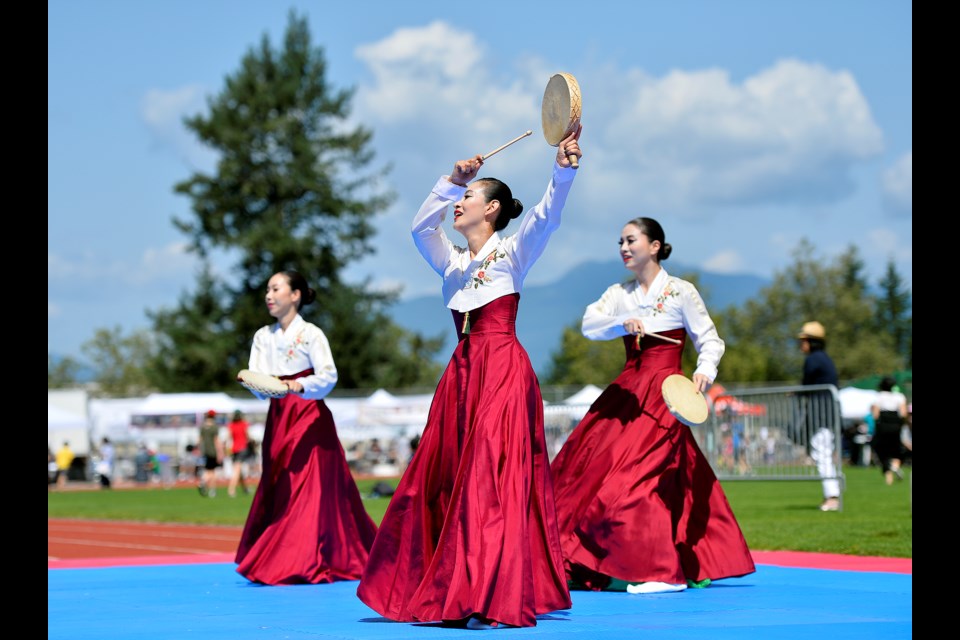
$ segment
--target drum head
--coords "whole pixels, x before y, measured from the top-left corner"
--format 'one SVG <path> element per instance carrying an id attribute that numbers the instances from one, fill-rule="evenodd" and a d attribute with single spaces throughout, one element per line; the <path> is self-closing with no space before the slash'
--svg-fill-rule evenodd
<path id="1" fill-rule="evenodd" d="M 542 128 L 545 139 L 551 146 L 557 146 L 579 124 L 581 113 L 581 105 L 579 85 L 572 75 L 565 73 L 558 73 L 551 77 L 546 87 L 542 102 Z"/>
<path id="2" fill-rule="evenodd" d="M 704 396 L 696 388 L 691 380 L 682 375 L 674 374 L 667 377 L 662 384 L 662 394 L 667 407 L 674 416 L 683 423 L 689 426 L 698 426 L 704 423 L 709 415 L 708 405 Z"/>
<path id="3" fill-rule="evenodd" d="M 263 395 L 274 398 L 281 398 L 287 395 L 289 391 L 288 387 L 277 377 L 245 369 L 237 373 L 237 378 L 241 385 L 250 390 L 258 392 Z"/>

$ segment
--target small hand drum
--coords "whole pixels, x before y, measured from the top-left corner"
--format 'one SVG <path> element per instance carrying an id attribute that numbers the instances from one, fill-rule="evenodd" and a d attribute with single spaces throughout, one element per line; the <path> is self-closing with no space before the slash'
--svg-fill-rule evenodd
<path id="1" fill-rule="evenodd" d="M 272 398 L 281 398 L 287 395 L 289 389 L 278 377 L 245 369 L 237 373 L 237 379 L 241 385 L 250 390 Z"/>
<path id="2" fill-rule="evenodd" d="M 703 394 L 696 390 L 694 383 L 683 375 L 674 374 L 669 376 L 663 381 L 661 389 L 664 400 L 672 415 L 681 422 L 689 426 L 699 426 L 707 420 L 709 413 L 707 402 Z"/>
<path id="3" fill-rule="evenodd" d="M 573 75 L 561 72 L 552 76 L 548 82 L 542 100 L 542 126 L 545 139 L 552 146 L 556 147 L 571 133 L 575 131 L 579 125 L 582 113 L 581 92 L 577 81 Z M 576 156 L 572 154 L 569 158 L 573 168 L 578 168 L 578 161 Z"/>

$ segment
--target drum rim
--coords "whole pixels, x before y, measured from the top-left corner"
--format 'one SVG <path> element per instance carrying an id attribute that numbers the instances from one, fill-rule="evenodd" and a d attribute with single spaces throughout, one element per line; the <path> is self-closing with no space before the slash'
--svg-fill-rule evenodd
<path id="1" fill-rule="evenodd" d="M 574 115 L 579 121 L 579 115 L 575 114 L 576 106 L 570 95 L 570 88 L 571 82 L 576 86 L 576 80 L 570 74 L 561 72 L 553 75 L 549 80 L 545 89 L 542 101 L 541 118 L 541 125 L 545 139 L 551 146 L 557 146 L 567 135 L 573 123 Z M 547 118 L 548 113 L 553 116 L 553 107 L 556 103 L 557 119 Z M 562 90 L 552 88 L 560 84 L 562 83 Z M 562 121 L 562 125 L 556 124 Z"/>
<path id="2" fill-rule="evenodd" d="M 243 369 L 238 374 L 238 378 L 243 386 L 274 397 L 281 397 L 286 394 L 289 390 L 277 377 L 272 375 L 247 369 Z"/>
<path id="3" fill-rule="evenodd" d="M 661 392 L 668 409 L 672 415 L 685 424 L 689 426 L 698 426 L 704 423 L 709 417 L 709 407 L 703 394 L 699 392 L 695 393 L 703 400 L 703 404 L 697 403 L 697 413 L 703 413 L 703 420 L 696 421 L 696 416 L 691 417 L 683 414 L 680 409 L 675 406 L 670 397 L 671 392 L 670 389 L 675 389 L 678 384 L 690 389 L 695 388 L 693 382 L 688 378 L 681 374 L 672 374 L 665 378 L 661 384 Z M 701 405 L 703 410 L 700 411 Z"/>

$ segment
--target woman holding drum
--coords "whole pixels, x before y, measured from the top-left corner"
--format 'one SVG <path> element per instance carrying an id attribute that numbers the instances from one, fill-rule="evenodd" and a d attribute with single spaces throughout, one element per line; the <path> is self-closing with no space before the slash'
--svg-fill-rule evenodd
<path id="1" fill-rule="evenodd" d="M 620 256 L 633 277 L 627 282 L 610 286 L 597 301 L 586 307 L 581 332 L 592 340 L 623 339 L 626 352 L 625 368 L 594 403 L 552 462 L 559 525 L 567 572 L 572 588 L 626 590 L 632 593 L 653 593 L 705 586 L 712 580 L 746 575 L 756 570 L 741 531 L 719 483 L 688 427 L 672 414 L 663 397 L 661 386 L 672 375 L 681 374 L 681 355 L 688 334 L 699 352 L 692 393 L 702 393 L 714 380 L 725 347 L 697 289 L 691 283 L 669 275 L 661 264 L 672 252 L 659 222 L 640 216 L 624 225 L 619 240 Z"/>
<path id="2" fill-rule="evenodd" d="M 262 473 L 236 554 L 237 571 L 253 582 L 271 585 L 359 580 L 376 534 L 376 525 L 367 514 L 338 437 L 333 418 L 323 399 L 333 390 L 339 376 L 324 331 L 300 317 L 300 308 L 314 301 L 316 294 L 299 272 L 289 270 L 276 273 L 269 280 L 265 298 L 268 312 L 277 321 L 258 330 L 253 339 L 248 369 L 241 372 L 241 382 L 259 398 L 271 398 L 262 444 Z M 261 374 L 258 385 L 246 382 L 245 373 Z M 272 375 L 280 391 L 265 385 Z"/>
<path id="3" fill-rule="evenodd" d="M 515 335 L 515 321 L 523 280 L 559 225 L 562 210 L 577 171 L 571 167 L 571 158 L 581 158 L 579 124 L 558 146 L 549 183 L 541 201 L 524 215 L 514 236 L 500 235 L 510 219 L 520 216 L 524 207 L 507 186 L 496 178 L 475 178 L 485 159 L 480 155 L 456 163 L 450 175 L 440 177 L 413 220 L 412 233 L 418 251 L 443 280 L 442 293 L 453 317 L 459 341 L 437 387 L 420 443 L 389 504 L 357 592 L 360 599 L 381 615 L 397 621 L 437 621 L 473 629 L 536 626 L 536 615 L 571 607 L 559 541 L 543 419 L 543 403 L 538 381 L 528 356 Z M 451 242 L 441 226 L 452 204 L 453 229 L 463 235 L 466 247 Z"/>

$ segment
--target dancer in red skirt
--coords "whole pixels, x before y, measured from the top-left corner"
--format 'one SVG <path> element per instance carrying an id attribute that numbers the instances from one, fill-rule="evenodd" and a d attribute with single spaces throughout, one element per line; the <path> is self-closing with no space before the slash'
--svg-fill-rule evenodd
<path id="1" fill-rule="evenodd" d="M 282 271 L 270 277 L 266 294 L 267 310 L 278 322 L 259 329 L 254 336 L 248 369 L 280 377 L 290 390 L 284 398 L 271 398 L 262 445 L 262 473 L 236 554 L 237 571 L 253 582 L 271 585 L 359 580 L 376 534 L 376 526 L 367 513 L 347 463 L 331 413 L 323 399 L 334 389 L 338 375 L 325 333 L 299 316 L 299 309 L 315 300 L 316 293 L 297 271 Z"/>
<path id="2" fill-rule="evenodd" d="M 492 178 L 474 179 L 484 161 L 480 155 L 456 163 L 450 176 L 441 176 L 413 220 L 413 236 L 420 253 L 443 279 L 443 296 L 455 322 L 459 341 L 437 388 L 419 446 L 388 507 L 358 589 L 360 599 L 383 616 L 398 621 L 440 621 L 473 629 L 536 625 L 536 615 L 571 607 L 557 530 L 539 384 L 527 354 L 516 338 L 515 323 L 522 282 L 560 222 L 560 215 L 576 173 L 567 156 L 581 157 L 578 129 L 559 144 L 552 175 L 543 199 L 523 217 L 516 235 L 499 235 L 511 218 L 518 217 L 524 208 L 504 183 Z M 452 203 L 454 229 L 465 236 L 467 247 L 453 245 L 441 225 Z"/>
<path id="3" fill-rule="evenodd" d="M 623 339 L 627 354 L 623 370 L 595 402 L 564 444 L 552 464 L 558 519 L 567 572 L 573 588 L 626 590 L 632 593 L 678 591 L 722 578 L 746 575 L 756 570 L 749 550 L 720 484 L 689 429 L 670 413 L 661 394 L 661 384 L 668 375 L 681 373 L 681 356 L 688 334 L 699 355 L 692 381 L 700 392 L 710 387 L 725 348 L 697 290 L 691 283 L 669 275 L 660 263 L 672 253 L 659 223 L 649 218 L 637 218 L 624 225 L 619 241 L 620 257 L 634 276 L 628 283 L 611 285 L 597 301 L 587 307 L 582 324 L 583 335 L 594 340 Z M 645 335 L 651 331 L 681 341 L 679 345 Z"/>

